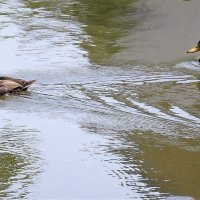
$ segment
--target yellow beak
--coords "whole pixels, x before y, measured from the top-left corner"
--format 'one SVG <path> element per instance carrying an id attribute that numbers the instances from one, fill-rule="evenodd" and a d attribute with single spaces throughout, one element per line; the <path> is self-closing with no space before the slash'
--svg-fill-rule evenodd
<path id="1" fill-rule="evenodd" d="M 200 51 L 200 47 L 198 46 L 196 47 L 194 47 L 188 50 L 187 53 L 193 53 L 199 51 Z"/>

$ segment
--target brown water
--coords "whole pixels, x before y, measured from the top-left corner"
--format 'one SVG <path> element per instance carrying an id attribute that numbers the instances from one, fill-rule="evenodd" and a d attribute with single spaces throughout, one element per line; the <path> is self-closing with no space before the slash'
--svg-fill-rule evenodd
<path id="1" fill-rule="evenodd" d="M 198 1 L 170 1 L 153 0 L 145 1 L 123 0 L 104 0 L 100 1 L 86 0 L 53 0 L 49 1 L 35 0 L 0 1 L 0 47 L 1 75 L 6 75 L 29 79 L 37 79 L 37 83 L 28 92 L 18 96 L 8 96 L 0 98 L 0 198 L 5 199 L 186 199 L 200 199 L 200 171 L 200 84 L 199 80 L 200 72 L 200 65 L 195 61 L 198 54 L 192 55 L 186 55 L 187 49 L 193 46 L 199 39 L 197 23 L 199 7 Z"/>

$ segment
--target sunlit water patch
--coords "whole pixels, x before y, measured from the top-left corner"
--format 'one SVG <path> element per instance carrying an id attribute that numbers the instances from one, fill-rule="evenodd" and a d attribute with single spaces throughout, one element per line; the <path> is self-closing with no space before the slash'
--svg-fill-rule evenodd
<path id="1" fill-rule="evenodd" d="M 86 51 L 80 48 L 82 31 L 81 24 L 72 22 L 71 20 L 62 20 L 54 18 L 54 13 L 50 14 L 46 11 L 42 9 L 37 9 L 33 10 L 25 7 L 24 4 L 12 4 L 8 2 L 1 8 L 2 12 L 6 12 L 6 15 L 0 16 L 0 21 L 5 25 L 1 30 L 1 47 L 0 51 L 2 56 L 2 64 L 3 68 L 1 73 L 5 72 L 9 73 L 13 70 L 29 69 L 32 65 L 36 70 L 53 68 L 55 70 L 65 67 L 85 66 L 88 62 L 86 55 Z"/>
<path id="2" fill-rule="evenodd" d="M 115 153 L 120 148 L 134 148 L 137 153 L 137 145 L 125 146 L 126 144 L 114 137 L 109 136 L 103 137 L 99 135 L 87 134 L 80 129 L 70 120 L 71 122 L 56 118 L 56 119 L 43 116 L 38 116 L 30 112 L 25 118 L 23 114 L 19 114 L 6 110 L 1 110 L 1 120 L 3 123 L 0 128 L 1 146 L 0 154 L 2 163 L 1 168 L 1 197 L 16 198 L 72 198 L 99 198 L 106 199 L 111 197 L 116 199 L 125 197 L 130 198 L 159 197 L 160 194 L 157 189 L 148 185 L 141 175 L 139 170 L 140 164 L 128 164 L 125 158 Z M 12 115 L 13 120 L 9 120 Z M 66 189 L 66 183 L 68 186 Z"/>

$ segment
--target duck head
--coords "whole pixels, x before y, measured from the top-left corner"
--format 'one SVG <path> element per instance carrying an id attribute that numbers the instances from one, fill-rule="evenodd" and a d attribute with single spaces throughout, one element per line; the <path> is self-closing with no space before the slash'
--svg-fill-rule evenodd
<path id="1" fill-rule="evenodd" d="M 199 41 L 196 47 L 194 47 L 188 50 L 187 53 L 193 53 L 199 51 L 200 51 L 200 41 Z"/>

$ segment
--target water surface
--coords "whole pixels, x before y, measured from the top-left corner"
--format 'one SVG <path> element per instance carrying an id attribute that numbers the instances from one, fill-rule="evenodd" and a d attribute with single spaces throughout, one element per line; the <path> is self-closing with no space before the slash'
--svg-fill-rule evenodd
<path id="1" fill-rule="evenodd" d="M 199 199 L 200 140 L 199 136 L 200 130 L 200 85 L 199 80 L 200 68 L 193 55 L 188 56 L 185 52 L 194 42 L 191 37 L 194 31 L 190 22 L 199 14 L 190 14 L 184 11 L 198 8 L 198 1 L 170 1 L 162 4 L 160 0 L 140 1 L 126 0 L 94 1 L 90 0 L 28 1 L 5 1 L 0 1 L 0 42 L 1 74 L 29 79 L 37 79 L 37 83 L 31 87 L 29 91 L 19 96 L 8 96 L 0 98 L 0 159 L 0 197 L 11 199 L 130 199 Z M 177 23 L 172 16 L 183 18 L 183 12 L 187 20 L 179 25 L 179 29 L 191 26 L 190 30 L 175 39 Z M 174 43 L 174 47 L 167 44 Z"/>

